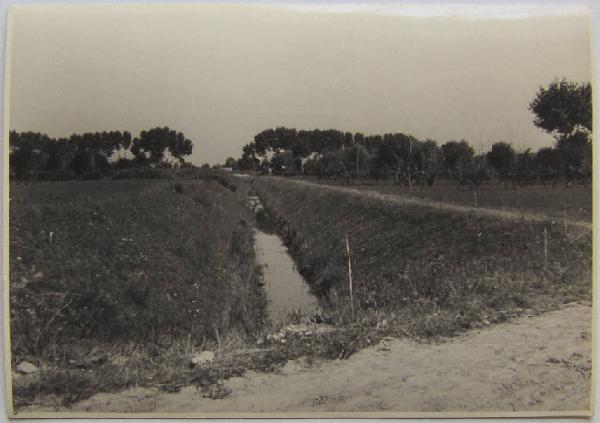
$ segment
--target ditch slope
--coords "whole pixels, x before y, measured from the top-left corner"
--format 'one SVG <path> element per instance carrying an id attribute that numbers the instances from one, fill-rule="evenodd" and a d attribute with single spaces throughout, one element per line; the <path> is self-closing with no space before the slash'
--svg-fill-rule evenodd
<path id="1" fill-rule="evenodd" d="M 358 321 L 384 321 L 399 334 L 410 334 L 422 337 L 449 336 L 474 327 L 477 323 L 503 321 L 508 315 L 524 313 L 528 310 L 548 311 L 563 303 L 579 300 L 591 300 L 592 278 L 592 231 L 584 227 L 567 231 L 561 223 L 538 216 L 516 215 L 488 209 L 482 210 L 447 204 L 426 202 L 278 178 L 261 178 L 255 182 L 266 213 L 286 242 L 299 270 L 314 291 L 326 304 L 331 318 L 337 322 L 349 322 L 350 314 L 347 239 L 350 249 L 354 305 Z"/>

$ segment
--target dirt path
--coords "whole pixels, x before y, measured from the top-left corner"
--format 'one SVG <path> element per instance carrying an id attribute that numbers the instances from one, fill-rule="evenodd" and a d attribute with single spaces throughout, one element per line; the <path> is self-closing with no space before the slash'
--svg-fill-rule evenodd
<path id="1" fill-rule="evenodd" d="M 532 213 L 524 211 L 510 210 L 505 210 L 489 207 L 481 207 L 465 206 L 446 202 L 395 195 L 383 194 L 371 191 L 354 189 L 354 188 L 313 183 L 309 181 L 302 180 L 284 179 L 293 183 L 308 185 L 315 187 L 319 187 L 326 190 L 349 193 L 353 195 L 364 196 L 385 201 L 391 201 L 400 204 L 407 204 L 427 206 L 459 213 L 476 213 L 480 215 L 492 217 L 501 219 L 516 220 L 520 219 L 543 222 L 549 222 L 556 221 L 556 218 L 540 213 Z M 569 220 L 569 226 L 590 231 L 594 228 L 591 222 L 579 220 Z"/>
<path id="2" fill-rule="evenodd" d="M 512 411 L 587 410 L 590 406 L 591 307 L 589 303 L 572 303 L 540 316 L 517 318 L 510 322 L 472 331 L 447 341 L 435 344 L 422 344 L 406 339 L 384 339 L 380 344 L 364 350 L 343 361 L 327 361 L 310 366 L 300 361 L 290 362 L 278 373 L 248 372 L 245 376 L 231 379 L 224 384 L 233 390 L 230 396 L 217 400 L 205 398 L 192 386 L 174 394 L 161 393 L 157 389 L 137 388 L 114 394 L 98 394 L 67 411 L 86 412 L 275 412 L 380 411 L 419 412 Z"/>

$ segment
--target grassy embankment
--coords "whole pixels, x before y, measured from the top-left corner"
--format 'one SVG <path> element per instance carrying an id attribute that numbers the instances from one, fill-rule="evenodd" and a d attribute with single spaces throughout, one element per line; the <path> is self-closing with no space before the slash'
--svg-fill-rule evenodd
<path id="1" fill-rule="evenodd" d="M 260 332 L 266 316 L 266 299 L 253 248 L 252 215 L 241 205 L 244 200 L 234 187 L 218 180 L 157 181 L 141 180 L 42 183 L 30 185 L 12 184 L 10 196 L 10 288 L 12 369 L 25 359 L 41 369 L 29 375 L 17 375 L 13 381 L 14 400 L 17 407 L 42 399 L 68 404 L 101 391 L 108 391 L 135 385 L 157 385 L 172 389 L 192 382 L 207 388 L 223 377 L 243 370 L 231 363 L 224 369 L 210 370 L 190 367 L 190 356 L 204 349 L 217 350 L 217 337 L 224 349 Z M 264 364 L 260 359 L 253 364 L 259 367 Z M 208 395 L 220 395 L 213 390 Z"/>
<path id="2" fill-rule="evenodd" d="M 338 192 L 322 187 L 276 178 L 260 178 L 255 184 L 268 213 L 285 239 L 301 273 L 305 276 L 313 291 L 327 303 L 327 320 L 339 323 L 350 323 L 347 258 L 345 240 L 346 233 L 350 239 L 357 319 L 348 328 L 347 339 L 352 346 L 343 347 L 341 353 L 373 341 L 373 327 L 380 334 L 421 337 L 449 336 L 475 326 L 504 320 L 513 315 L 540 312 L 574 300 L 591 300 L 592 284 L 592 233 L 582 230 L 565 230 L 561 221 L 545 223 L 520 220 L 503 220 L 470 213 L 458 213 L 428 206 L 414 205 L 400 206 L 387 201 L 357 194 Z M 547 230 L 547 260 L 544 259 L 544 230 Z"/>

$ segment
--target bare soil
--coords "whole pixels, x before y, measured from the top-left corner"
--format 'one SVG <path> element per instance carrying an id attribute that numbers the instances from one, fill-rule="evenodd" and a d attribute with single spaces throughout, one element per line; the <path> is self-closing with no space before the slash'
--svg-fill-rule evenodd
<path id="1" fill-rule="evenodd" d="M 195 387 L 187 387 L 174 394 L 165 393 L 153 388 L 133 388 L 120 393 L 98 394 L 67 409 L 27 408 L 22 413 L 46 411 L 107 412 L 167 412 L 172 413 L 233 412 L 341 412 L 345 411 L 454 412 L 571 411 L 590 410 L 592 307 L 587 301 L 562 305 L 559 309 L 537 316 L 523 316 L 508 322 L 470 331 L 454 338 L 423 344 L 409 339 L 386 338 L 376 345 L 362 350 L 346 360 L 327 361 L 310 364 L 302 360 L 291 361 L 276 373 L 250 372 L 224 382 L 232 391 L 228 397 L 216 400 L 203 397 Z"/>

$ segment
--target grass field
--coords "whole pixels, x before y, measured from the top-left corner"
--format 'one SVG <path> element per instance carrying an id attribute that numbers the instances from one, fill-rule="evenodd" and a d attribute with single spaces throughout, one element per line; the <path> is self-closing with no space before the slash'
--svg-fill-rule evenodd
<path id="1" fill-rule="evenodd" d="M 531 185 L 524 186 L 517 189 L 507 189 L 496 183 L 484 184 L 475 195 L 471 189 L 458 190 L 455 182 L 444 180 L 436 181 L 433 186 L 425 189 L 415 188 L 410 192 L 405 186 L 400 186 L 388 183 L 378 185 L 371 182 L 360 184 L 353 184 L 348 186 L 360 190 L 366 190 L 388 195 L 396 195 L 451 203 L 468 206 L 488 207 L 501 209 L 521 211 L 531 213 L 539 213 L 556 218 L 592 222 L 592 186 L 575 185 L 570 187 L 560 184 L 553 188 L 551 186 Z M 339 181 L 329 180 L 319 181 L 311 178 L 311 182 L 329 185 L 342 185 Z"/>
<path id="2" fill-rule="evenodd" d="M 106 181 L 41 183 L 30 185 L 12 184 L 10 194 L 10 291 L 12 358 L 13 368 L 24 359 L 42 369 L 33 376 L 21 376 L 13 381 L 16 406 L 34 401 L 37 396 L 56 396 L 58 401 L 72 402 L 98 391 L 133 385 L 189 380 L 195 374 L 187 366 L 192 352 L 216 345 L 218 333 L 224 343 L 230 334 L 243 338 L 260 331 L 266 318 L 266 298 L 262 289 L 260 269 L 255 262 L 251 214 L 242 206 L 236 193 L 214 180 L 175 181 L 124 180 Z"/>
<path id="3" fill-rule="evenodd" d="M 403 205 L 355 192 L 342 192 L 319 186 L 276 178 L 262 178 L 257 184 L 266 209 L 287 241 L 299 269 L 311 285 L 314 292 L 329 302 L 329 311 L 338 319 L 349 320 L 348 268 L 345 239 L 348 235 L 351 248 L 354 297 L 360 320 L 385 322 L 400 335 L 411 334 L 417 336 L 451 335 L 476 324 L 497 321 L 528 309 L 532 312 L 550 309 L 562 303 L 581 299 L 590 300 L 592 289 L 592 232 L 585 230 L 565 232 L 562 223 L 494 218 L 473 212 L 458 213 L 424 204 L 409 204 Z M 543 251 L 546 237 L 548 254 Z"/>

